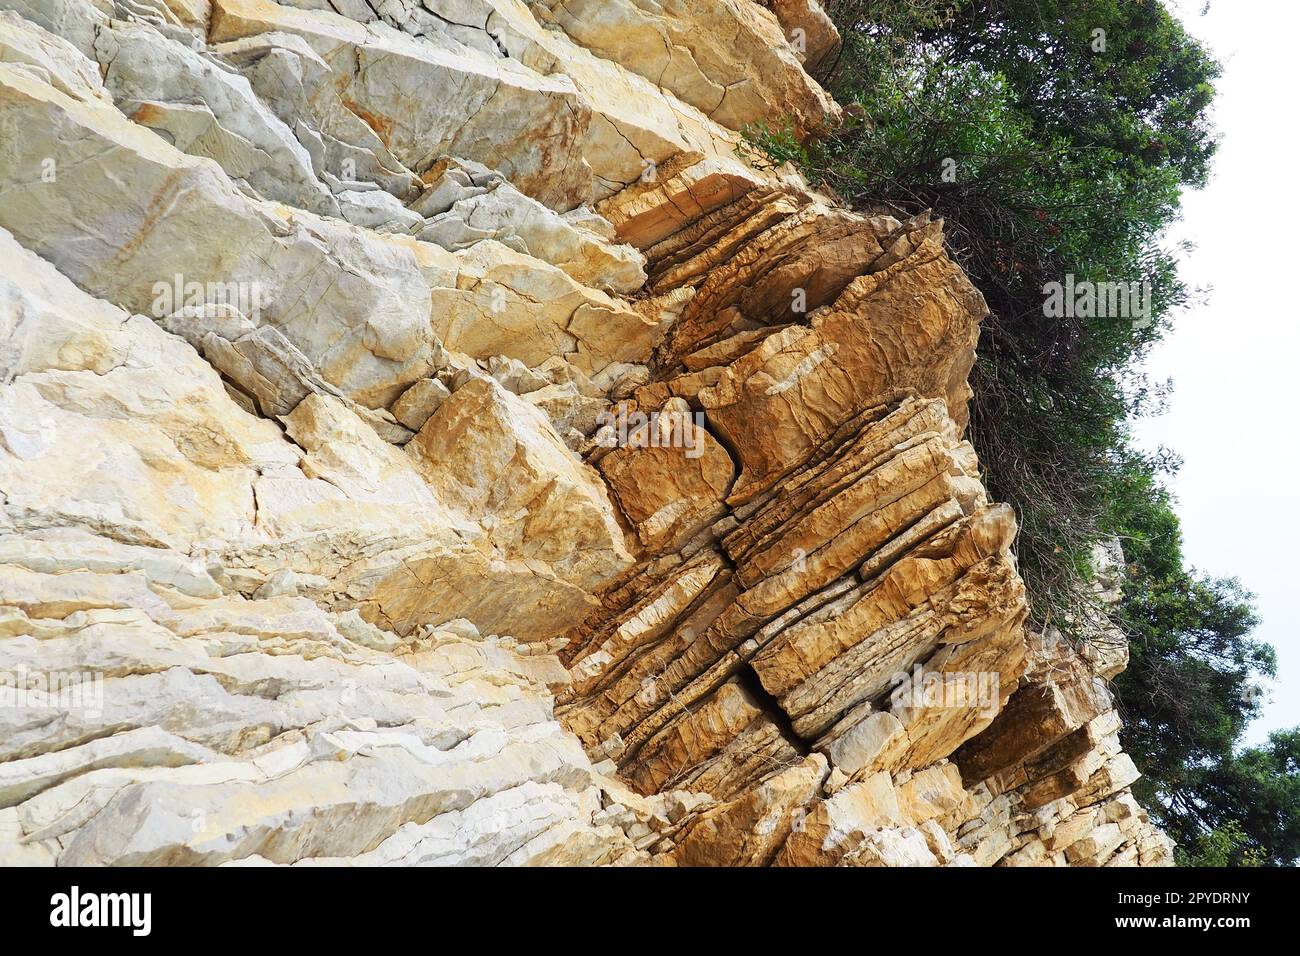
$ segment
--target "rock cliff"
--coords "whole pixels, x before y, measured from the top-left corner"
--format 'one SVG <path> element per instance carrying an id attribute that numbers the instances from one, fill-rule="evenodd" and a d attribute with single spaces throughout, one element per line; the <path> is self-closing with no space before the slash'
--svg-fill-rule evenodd
<path id="1" fill-rule="evenodd" d="M 1029 633 L 1011 509 L 989 501 L 963 425 L 983 298 L 945 254 L 940 221 L 861 217 L 752 155 L 740 133 L 748 123 L 789 121 L 804 136 L 838 122 L 839 108 L 806 71 L 834 56 L 840 38 L 813 0 L 0 0 L 0 864 L 1148 865 L 1169 862 L 1171 848 L 1127 790 L 1136 777 L 1104 682 L 1116 660 Z"/>

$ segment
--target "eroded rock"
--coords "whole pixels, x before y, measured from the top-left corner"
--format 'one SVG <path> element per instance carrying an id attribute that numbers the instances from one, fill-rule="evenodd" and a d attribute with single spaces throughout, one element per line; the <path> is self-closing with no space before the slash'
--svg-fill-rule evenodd
<path id="1" fill-rule="evenodd" d="M 1119 719 L 1104 683 L 1125 659 L 1103 632 L 1084 650 L 1027 631 L 1010 508 L 989 502 L 963 425 L 983 300 L 944 252 L 941 222 L 857 216 L 753 158 L 738 131 L 760 121 L 815 135 L 839 114 L 813 77 L 833 60 L 840 39 L 814 0 L 391 3 L 242 0 L 0 0 L 0 695 L 0 863 L 83 865 L 1160 865 L 1172 849 L 1129 792 L 1138 770 L 1119 745 Z"/>

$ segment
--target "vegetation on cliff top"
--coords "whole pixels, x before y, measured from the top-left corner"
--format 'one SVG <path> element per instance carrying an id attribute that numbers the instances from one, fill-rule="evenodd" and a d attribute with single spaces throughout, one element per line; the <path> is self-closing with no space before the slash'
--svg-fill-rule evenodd
<path id="1" fill-rule="evenodd" d="M 757 129 L 752 136 L 776 161 L 795 161 L 808 175 L 859 208 L 908 215 L 928 208 L 945 218 L 951 249 L 991 306 L 973 375 L 972 431 L 992 494 L 1015 505 L 1022 527 L 1017 551 L 1040 626 L 1055 625 L 1068 633 L 1091 599 L 1089 555 L 1095 541 L 1118 536 L 1129 572 L 1115 616 L 1130 636 L 1131 664 L 1114 688 L 1126 720 L 1126 744 L 1146 776 L 1136 789 L 1190 863 L 1288 863 L 1300 856 L 1300 732 L 1277 733 L 1266 747 L 1239 751 L 1240 738 L 1259 707 L 1252 680 L 1274 672 L 1273 649 L 1249 637 L 1256 622 L 1250 596 L 1233 581 L 1201 577 L 1183 562 L 1179 524 L 1160 478 L 1179 466 L 1173 453 L 1145 454 L 1130 442 L 1128 422 L 1159 409 L 1169 384 L 1146 381 L 1136 370 L 1145 352 L 1198 297 L 1177 275 L 1177 253 L 1161 240 L 1178 213 L 1181 191 L 1205 183 L 1217 143 L 1210 115 L 1219 65 L 1157 0 L 830 0 L 824 4 L 845 37 L 840 56 L 821 79 L 847 108 L 847 124 L 824 139 L 800 143 L 787 130 Z M 1131 311 L 1044 308 L 1050 283 L 1150 289 Z"/>

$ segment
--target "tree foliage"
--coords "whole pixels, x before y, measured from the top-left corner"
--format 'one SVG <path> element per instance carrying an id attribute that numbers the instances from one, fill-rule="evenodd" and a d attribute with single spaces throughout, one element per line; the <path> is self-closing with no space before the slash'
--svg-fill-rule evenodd
<path id="1" fill-rule="evenodd" d="M 1133 788 L 1143 804 L 1180 845 L 1179 860 L 1186 865 L 1291 865 L 1300 857 L 1300 730 L 1273 735 L 1267 747 L 1240 750 L 1240 741 L 1250 722 L 1259 715 L 1262 695 L 1259 679 L 1276 674 L 1275 649 L 1249 636 L 1259 621 L 1250 596 L 1236 580 L 1205 577 L 1185 567 L 1178 524 L 1167 493 L 1149 472 L 1131 472 L 1131 489 L 1114 501 L 1107 522 L 1122 533 L 1129 571 L 1115 616 L 1130 640 L 1130 664 L 1113 685 L 1124 723 L 1124 742 L 1145 775 Z"/>
<path id="2" fill-rule="evenodd" d="M 1160 820 L 1180 840 L 1179 863 L 1188 866 L 1295 866 L 1300 855 L 1300 728 L 1272 733 L 1265 745 L 1248 748 L 1225 759 L 1189 768 L 1181 793 L 1196 795 L 1189 805 L 1160 814 Z"/>

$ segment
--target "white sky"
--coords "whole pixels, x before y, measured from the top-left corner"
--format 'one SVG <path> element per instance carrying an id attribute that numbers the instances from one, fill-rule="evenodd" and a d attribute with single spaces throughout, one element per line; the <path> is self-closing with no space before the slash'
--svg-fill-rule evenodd
<path id="1" fill-rule="evenodd" d="M 1183 263 L 1181 274 L 1189 286 L 1213 286 L 1208 303 L 1181 316 L 1173 334 L 1154 350 L 1145 368 L 1157 380 L 1173 377 L 1175 389 L 1167 414 L 1137 423 L 1133 432 L 1144 447 L 1168 446 L 1182 455 L 1186 464 L 1170 486 L 1177 497 L 1189 563 L 1213 575 L 1237 577 L 1257 596 L 1263 623 L 1255 635 L 1277 647 L 1279 667 L 1262 716 L 1249 730 L 1248 743 L 1261 743 L 1270 731 L 1300 724 L 1300 565 L 1292 548 L 1300 547 L 1300 410 L 1295 399 L 1300 380 L 1300 301 L 1292 284 L 1300 279 L 1300 205 L 1296 175 L 1300 155 L 1294 75 L 1300 60 L 1300 2 L 1296 0 L 1214 0 L 1207 15 L 1201 16 L 1202 0 L 1168 0 L 1194 34 L 1208 44 L 1225 66 L 1214 116 L 1223 139 L 1207 189 L 1184 195 L 1184 218 L 1171 237 L 1192 239 L 1198 247 Z"/>

